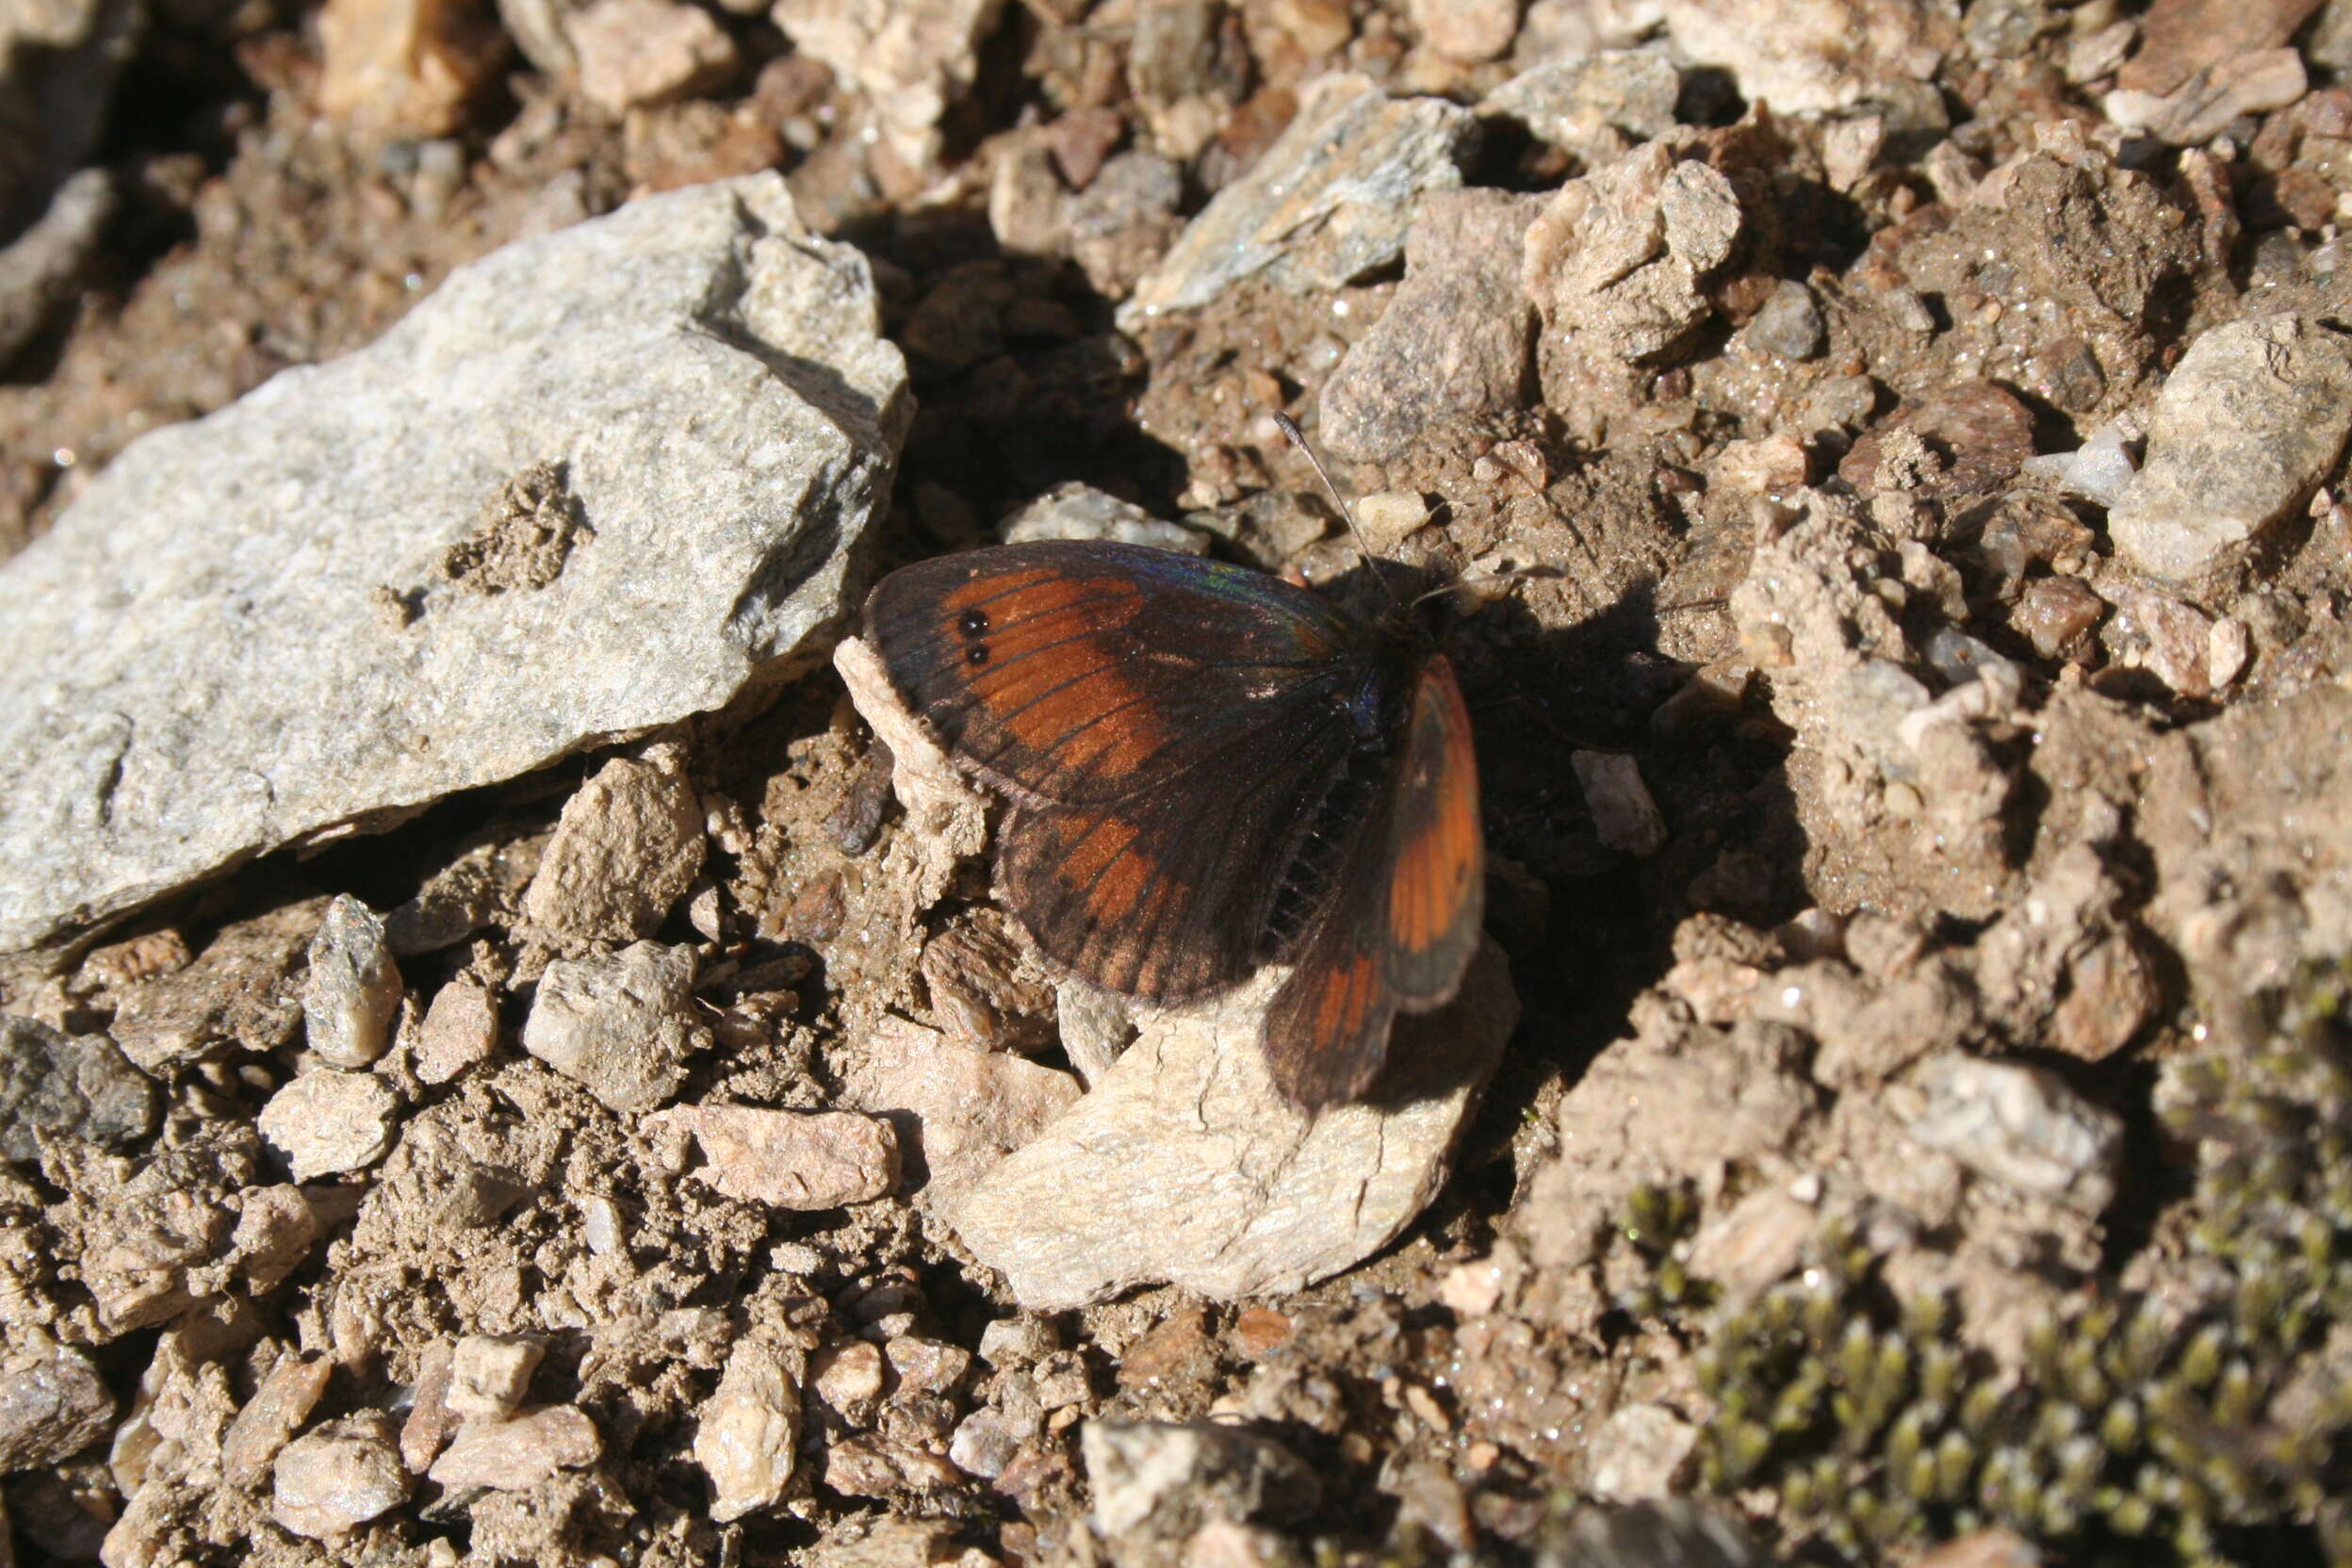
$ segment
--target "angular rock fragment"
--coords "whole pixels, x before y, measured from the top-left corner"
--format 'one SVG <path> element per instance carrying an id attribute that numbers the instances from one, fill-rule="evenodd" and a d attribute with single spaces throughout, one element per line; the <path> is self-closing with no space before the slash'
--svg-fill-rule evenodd
<path id="1" fill-rule="evenodd" d="M 1952 1054 L 1935 1058 L 1920 1069 L 1919 1078 L 1929 1096 L 1928 1107 L 1909 1127 L 1910 1136 L 1923 1146 L 1946 1152 L 1981 1174 L 2026 1194 L 2055 1200 L 2097 1216 L 2113 1200 L 2124 1131 L 2118 1118 L 2083 1101 L 2053 1075 L 2040 1070 Z"/>
<path id="2" fill-rule="evenodd" d="M 816 1353 L 809 1364 L 808 1387 L 822 1404 L 845 1424 L 856 1428 L 872 1424 L 875 1405 L 887 1389 L 888 1362 L 880 1348 L 865 1340 L 848 1340 L 828 1345 Z"/>
<path id="3" fill-rule="evenodd" d="M 1157 153 L 1135 148 L 1109 158 L 1087 188 L 1070 196 L 1059 210 L 1068 250 L 1096 289 L 1112 300 L 1124 300 L 1161 261 L 1185 227 L 1182 211 L 1185 176 L 1182 166 Z"/>
<path id="4" fill-rule="evenodd" d="M 675 744 L 651 747 L 644 759 L 616 758 L 601 766 L 565 803 L 556 831 L 524 896 L 523 912 L 531 922 L 568 939 L 624 941 L 652 936 L 701 870 L 707 851 L 701 806 L 683 770 L 684 755 Z"/>
<path id="5" fill-rule="evenodd" d="M 1186 1540 L 1210 1520 L 1285 1522 L 1313 1511 L 1321 1491 L 1314 1472 L 1281 1445 L 1242 1428 L 1203 1421 L 1187 1424 L 1094 1420 L 1081 1429 L 1081 1450 L 1094 1495 L 1092 1522 L 1102 1536 L 1114 1541 L 1132 1532 L 1174 1543 Z"/>
<path id="6" fill-rule="evenodd" d="M 958 1044 L 1031 1055 L 1054 1044 L 1054 988 L 1008 919 L 994 911 L 975 911 L 952 922 L 926 941 L 918 966 L 934 1014 Z"/>
<path id="7" fill-rule="evenodd" d="M 1411 198 L 1425 190 L 1456 188 L 1477 127 L 1470 112 L 1431 97 L 1392 101 L 1378 86 L 1359 74 L 1319 77 L 1307 90 L 1291 125 L 1245 175 L 1225 188 L 1189 225 L 1160 266 L 1141 281 L 1119 316 L 1128 330 L 1162 312 L 1204 305 L 1240 279 L 1266 272 L 1294 291 L 1332 288 L 1395 260 L 1402 253 L 1410 222 Z"/>
<path id="8" fill-rule="evenodd" d="M 532 1374 L 544 1355 L 545 1346 L 535 1339 L 511 1336 L 466 1335 L 452 1347 L 444 1404 L 463 1421 L 503 1421 L 512 1416 L 523 1402 Z"/>
<path id="9" fill-rule="evenodd" d="M 116 1149 L 152 1131 L 157 1112 L 157 1086 L 130 1064 L 110 1039 L 102 1035 L 68 1036 L 33 1019 L 0 1015 L 0 1157 L 24 1163 L 39 1158 L 41 1134 L 75 1138 Z"/>
<path id="10" fill-rule="evenodd" d="M 1352 461 L 1391 461 L 1432 431 L 1513 413 L 1526 401 L 1534 309 L 1521 283 L 1518 254 L 1543 200 L 1490 190 L 1432 191 L 1418 203 L 1405 246 L 1405 275 L 1380 319 L 1357 341 L 1322 390 L 1320 435 L 1330 453 Z"/>
<path id="11" fill-rule="evenodd" d="M 1802 115 L 1839 111 L 1866 99 L 1894 99 L 1927 83 L 1946 51 L 1959 42 L 1952 12 L 1897 0 L 1668 0 L 1663 8 L 1668 31 L 1680 53 L 1693 63 L 1723 68 L 1734 74 L 1743 98 L 1767 104 L 1776 115 Z"/>
<path id="12" fill-rule="evenodd" d="M 1104 540 L 1139 545 L 1188 554 L 1205 554 L 1210 545 L 1206 536 L 1183 525 L 1155 518 L 1140 507 L 1079 482 L 1067 482 L 1047 491 L 1007 518 L 999 533 L 1004 543 L 1023 543 L 1041 540 Z"/>
<path id="13" fill-rule="evenodd" d="M 883 1498 L 944 1490 L 960 1484 L 963 1475 L 946 1459 L 916 1445 L 875 1435 L 849 1438 L 833 1444 L 826 1449 L 824 1478 L 825 1486 L 847 1496 Z"/>
<path id="14" fill-rule="evenodd" d="M 245 1187 L 237 1197 L 237 1219 L 230 1236 L 230 1254 L 251 1292 L 259 1296 L 272 1290 L 303 1261 L 320 1233 L 319 1217 L 299 1186 L 288 1184 Z"/>
<path id="15" fill-rule="evenodd" d="M 707 1163 L 690 1171 L 694 1178 L 732 1197 L 790 1210 L 820 1210 L 870 1200 L 894 1190 L 900 1170 L 896 1137 L 888 1122 L 852 1112 L 781 1110 L 742 1105 L 681 1105 L 645 1119 L 648 1128 L 674 1127 L 691 1135 Z"/>
<path id="16" fill-rule="evenodd" d="M 1637 760 L 1628 754 L 1578 751 L 1572 754 L 1571 764 L 1593 819 L 1595 834 L 1605 846 L 1640 858 L 1654 854 L 1667 842 L 1667 826 L 1642 777 Z"/>
<path id="17" fill-rule="evenodd" d="M 479 7 L 465 0 L 332 0 L 320 9 L 318 25 L 321 60 L 317 94 L 320 110 L 361 133 L 385 138 L 421 139 L 446 136 L 463 124 L 466 108 L 505 57 L 503 41 Z"/>
<path id="18" fill-rule="evenodd" d="M 1674 107 L 1682 86 L 1679 73 L 1663 50 L 1645 49 L 1603 51 L 1590 56 L 1546 61 L 1518 74 L 1488 95 L 1479 106 L 1480 112 L 1503 114 L 1522 122 L 1535 138 L 1576 152 L 1615 155 L 1625 140 L 1644 141 L 1662 137 L 1674 127 Z"/>
<path id="19" fill-rule="evenodd" d="M 1425 46 L 1449 58 L 1463 61 L 1479 61 L 1493 58 L 1508 50 L 1520 23 L 1518 0 L 1411 0 L 1408 10 Z"/>
<path id="20" fill-rule="evenodd" d="M 696 964 L 694 949 L 640 941 L 611 955 L 548 963 L 520 1036 L 525 1051 L 581 1085 L 612 1111 L 648 1111 L 667 1101 L 685 1080 L 685 1057 L 710 1048 L 711 1034 L 692 1013 L 692 986 Z"/>
<path id="21" fill-rule="evenodd" d="M 447 1402 L 455 1351 L 450 1341 L 436 1340 L 421 1353 L 412 1391 L 410 1409 L 398 1438 L 403 1465 L 413 1474 L 424 1474 L 453 1434 L 459 1420 Z"/>
<path id="22" fill-rule="evenodd" d="M 2126 486 L 2107 520 L 2120 559 L 2152 577 L 2185 581 L 2231 562 L 2303 502 L 2335 464 L 2352 429 L 2352 339 L 2322 323 L 2282 314 L 2245 318 L 2213 329 L 2193 341 L 2164 384 L 2151 417 L 2145 467 Z"/>
<path id="23" fill-rule="evenodd" d="M 1226 126 L 1248 83 L 1248 61 L 1226 22 L 1225 8 L 1216 0 L 1166 0 L 1137 11 L 1125 76 L 1152 144 L 1171 159 L 1191 160 Z"/>
<path id="24" fill-rule="evenodd" d="M 1742 221 L 1739 198 L 1726 177 L 1702 161 L 1677 160 L 1663 143 L 1650 142 L 1592 175 L 1566 183 L 1547 203 L 1526 234 L 1523 284 L 1551 330 L 1590 345 L 1597 354 L 1629 364 L 1654 359 L 1676 345 L 1713 310 L 1698 285 L 1729 259 Z"/>
<path id="25" fill-rule="evenodd" d="M 342 1418 L 289 1443 L 275 1458 L 270 1516 L 293 1533 L 332 1542 L 406 1501 L 412 1479 L 399 1461 L 393 1420 L 385 1414 L 368 1413 Z"/>
<path id="26" fill-rule="evenodd" d="M 842 1103 L 909 1124 L 908 1153 L 919 1156 L 925 1178 L 923 1200 L 951 1219 L 972 1184 L 1007 1153 L 1028 1142 L 1082 1096 L 1082 1086 L 1068 1073 L 1013 1056 L 955 1044 L 939 1032 L 890 1018 L 872 1033 L 844 1084 Z"/>
<path id="27" fill-rule="evenodd" d="M 1802 282 L 1784 279 L 1742 332 L 1745 342 L 1788 362 L 1810 359 L 1821 351 L 1825 329 L 1821 311 L 1810 291 Z"/>
<path id="28" fill-rule="evenodd" d="M 14 1472 L 63 1462 L 104 1437 L 111 1428 L 117 1408 L 115 1398 L 91 1361 L 77 1348 L 58 1348 L 16 1358 L 0 1370 L 0 1472 Z"/>
<path id="29" fill-rule="evenodd" d="M 2116 85 L 2123 90 L 2158 94 L 2171 93 L 2197 74 L 2232 57 L 2285 44 L 2321 5 L 2321 0 L 2154 0 L 2139 22 L 2139 50 L 2116 74 Z"/>
<path id="30" fill-rule="evenodd" d="M 1661 1404 L 1638 1403 L 1622 1406 L 1609 1416 L 1592 1446 L 1589 1475 L 1592 1493 L 1605 1501 L 1619 1503 L 1668 1498 L 1680 1489 L 1676 1481 L 1689 1464 L 1699 1439 L 1699 1430 Z"/>
<path id="31" fill-rule="evenodd" d="M 2235 55 L 2200 71 L 2172 91 L 2163 95 L 2123 89 L 2106 94 L 2102 105 L 2111 120 L 2127 130 L 2143 131 L 2175 146 L 2193 148 L 2212 140 L 2239 118 L 2291 106 L 2303 97 L 2310 83 L 2300 52 L 2291 46 Z"/>
<path id="32" fill-rule="evenodd" d="M 1396 1068 L 1371 1101 L 1327 1109 L 1309 1124 L 1271 1089 L 1257 1036 L 1260 1016 L 1249 998 L 1153 1021 L 1085 1100 L 983 1177 L 953 1211 L 953 1223 L 977 1258 L 1003 1272 L 1016 1299 L 1032 1310 L 1055 1310 L 1102 1299 L 1145 1282 L 1171 1282 L 1217 1299 L 1295 1289 L 1348 1267 L 1384 1245 L 1416 1216 L 1444 1179 L 1463 1118 L 1518 1014 L 1499 953 L 1490 946 L 1472 961 L 1457 1001 L 1440 1012 L 1396 1020 L 1391 1060 Z"/>
<path id="33" fill-rule="evenodd" d="M 271 1052 L 290 1041 L 302 1016 L 293 975 L 325 911 L 328 900 L 315 898 L 225 926 L 192 962 L 175 972 L 128 986 L 122 995 L 110 1033 L 126 1056 L 144 1070 L 160 1074 L 177 1060 L 231 1044 L 254 1053 Z"/>
<path id="34" fill-rule="evenodd" d="M 905 427 L 902 358 L 880 336 L 866 262 L 853 251 L 807 235 L 780 177 L 766 173 L 650 198 L 472 263 L 369 348 L 333 363 L 289 370 L 217 415 L 155 432 L 127 447 L 45 536 L 0 567 L 0 619 L 10 627 L 10 658 L 0 665 L 0 949 L 22 948 L 326 828 L 387 822 L 453 792 L 518 776 L 594 741 L 722 707 L 840 611 L 846 555 L 869 523 Z M 559 575 L 544 587 L 482 594 L 439 577 L 436 564 L 518 471 L 556 463 L 586 525 Z"/>
<path id="35" fill-rule="evenodd" d="M 486 1059 L 495 1048 L 499 1030 L 496 995 L 487 988 L 465 978 L 450 981 L 435 993 L 417 1032 L 413 1054 L 415 1070 L 421 1082 L 435 1086 L 454 1080 L 469 1068 Z"/>
<path id="36" fill-rule="evenodd" d="M 2102 1060 L 2126 1047 L 2156 1014 L 2164 993 L 2155 964 L 2143 945 L 2126 931 L 2111 935 L 2084 954 L 2068 973 L 2068 991 L 2050 1020 L 2052 1042 L 2066 1053 L 2088 1061 Z"/>
<path id="37" fill-rule="evenodd" d="M 366 1069 L 387 1050 L 405 988 L 386 942 L 384 924 L 364 903 L 346 894 L 333 898 L 311 943 L 301 994 L 309 1048 L 330 1067 Z"/>
<path id="38" fill-rule="evenodd" d="M 602 1452 L 601 1435 L 591 1417 L 575 1406 L 546 1407 L 504 1421 L 466 1423 L 429 1469 L 430 1479 L 450 1490 L 483 1488 L 507 1491 L 529 1490 L 565 1469 L 576 1469 L 593 1463 Z"/>
<path id="39" fill-rule="evenodd" d="M 1023 1437 L 1014 1431 L 1004 1413 L 992 1409 L 980 1409 L 956 1426 L 949 1446 L 948 1456 L 952 1462 L 971 1476 L 992 1480 L 1004 1472 L 1020 1450 Z"/>
<path id="40" fill-rule="evenodd" d="M 397 1092 L 373 1073 L 322 1069 L 300 1075 L 279 1090 L 262 1109 L 257 1121 L 264 1137 L 286 1158 L 295 1182 L 364 1168 L 381 1159 L 390 1149 L 400 1103 Z"/>
<path id="41" fill-rule="evenodd" d="M 221 1441 L 221 1474 L 233 1486 L 254 1486 L 270 1474 L 274 1461 L 308 1418 L 327 1386 L 335 1364 L 323 1355 L 288 1354 L 281 1356 L 236 1417 Z"/>
<path id="42" fill-rule="evenodd" d="M 911 168 L 923 169 L 936 160 L 940 141 L 939 122 L 949 106 L 972 87 L 979 70 L 978 47 L 1003 8 L 1003 0 L 934 0 L 912 6 L 874 6 L 852 0 L 776 0 L 770 16 L 800 52 L 826 65 L 843 85 L 867 94 L 894 152 Z"/>
<path id="43" fill-rule="evenodd" d="M 732 1349 L 716 1391 L 700 1409 L 693 1456 L 712 1482 L 711 1519 L 722 1524 L 773 1506 L 781 1499 L 793 1471 L 800 1429 L 801 1402 L 798 1383 L 780 1354 L 756 1340 L 744 1340 Z"/>
<path id="44" fill-rule="evenodd" d="M 566 20 L 565 34 L 576 60 L 580 90 L 590 101 L 614 114 L 683 101 L 724 84 L 737 70 L 738 54 L 734 41 L 707 9 L 671 0 L 597 0 Z"/>

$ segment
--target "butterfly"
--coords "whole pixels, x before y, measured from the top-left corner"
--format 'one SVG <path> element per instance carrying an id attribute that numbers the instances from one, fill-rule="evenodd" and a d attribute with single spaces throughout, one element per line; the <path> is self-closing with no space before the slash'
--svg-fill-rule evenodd
<path id="1" fill-rule="evenodd" d="M 1243 567 L 1138 546 L 1064 540 L 988 547 L 916 563 L 888 575 L 869 596 L 864 628 L 899 695 L 962 771 L 1009 803 L 999 832 L 995 894 L 1050 962 L 1090 984 L 1152 1005 L 1183 1004 L 1235 988 L 1268 963 L 1292 965 L 1266 1011 L 1262 1047 L 1277 1089 L 1306 1111 L 1362 1097 L 1382 1070 L 1396 1013 L 1431 1010 L 1453 998 L 1482 929 L 1483 844 L 1471 725 L 1450 663 L 1404 615 L 1369 625 L 1312 590 Z"/>

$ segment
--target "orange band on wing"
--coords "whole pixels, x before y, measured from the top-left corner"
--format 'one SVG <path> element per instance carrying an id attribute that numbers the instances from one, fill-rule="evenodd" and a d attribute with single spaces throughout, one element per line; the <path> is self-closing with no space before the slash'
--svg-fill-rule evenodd
<path id="1" fill-rule="evenodd" d="M 1428 808 L 1400 844 L 1389 885 L 1390 939 L 1403 951 L 1420 953 L 1435 946 L 1456 926 L 1481 868 L 1483 842 L 1478 804 L 1476 766 L 1467 717 L 1452 679 L 1424 680 L 1414 724 L 1435 723 L 1443 727 L 1443 744 L 1434 757 L 1434 776 L 1408 781 L 1408 788 L 1427 792 Z"/>
<path id="2" fill-rule="evenodd" d="M 1120 671 L 1125 650 L 1113 636 L 1142 610 L 1142 596 L 1133 584 L 1118 579 L 1070 579 L 1025 573 L 1008 587 L 1000 580 L 984 595 L 972 583 L 943 597 L 947 628 L 967 648 L 970 693 L 1026 747 L 1057 754 L 1059 765 L 1116 776 L 1128 775 L 1156 754 L 1168 737 L 1143 693 Z"/>
<path id="3" fill-rule="evenodd" d="M 1318 977 L 1319 988 L 1315 1005 L 1314 1044 L 1330 1047 L 1351 1039 L 1362 1030 L 1377 988 L 1372 956 L 1368 954 L 1357 954 L 1346 967 L 1330 970 Z"/>

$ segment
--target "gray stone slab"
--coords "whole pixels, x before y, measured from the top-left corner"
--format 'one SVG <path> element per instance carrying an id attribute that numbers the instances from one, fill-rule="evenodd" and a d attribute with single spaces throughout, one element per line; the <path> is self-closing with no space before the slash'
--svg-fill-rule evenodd
<path id="1" fill-rule="evenodd" d="M 1202 306 L 1242 279 L 1263 273 L 1297 292 L 1325 293 L 1396 260 L 1403 252 L 1415 194 L 1457 187 L 1478 132 L 1471 111 L 1434 97 L 1393 99 L 1362 74 L 1343 74 L 1319 78 L 1304 92 L 1297 118 L 1250 171 L 1217 194 L 1119 312 L 1121 327 L 1134 332 L 1163 312 Z"/>
<path id="2" fill-rule="evenodd" d="M 855 251 L 808 236 L 780 178 L 765 173 L 638 201 L 603 219 L 508 247 L 457 272 L 382 340 L 340 361 L 288 371 L 211 417 L 152 433 L 125 450 L 50 532 L 0 569 L 0 950 L 17 950 L 120 912 L 273 848 L 333 829 L 384 824 L 453 792 L 509 778 L 606 737 L 723 707 L 756 679 L 776 676 L 841 610 L 848 553 L 884 500 L 907 413 L 902 356 L 881 338 L 869 270 Z"/>

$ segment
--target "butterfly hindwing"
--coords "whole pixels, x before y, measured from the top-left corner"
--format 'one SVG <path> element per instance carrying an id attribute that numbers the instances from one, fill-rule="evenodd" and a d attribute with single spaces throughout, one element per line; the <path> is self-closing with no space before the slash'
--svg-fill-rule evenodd
<path id="1" fill-rule="evenodd" d="M 1267 871 L 1296 855 L 1323 780 L 1335 772 L 1351 740 L 1343 714 L 1329 708 L 1299 714 L 1273 744 L 1267 732 L 1248 729 L 1168 784 L 1110 806 L 1013 808 L 1002 827 L 997 873 L 997 891 L 1050 958 L 1105 988 L 1154 1003 L 1179 1002 L 1230 988 L 1247 979 L 1266 959 L 1266 939 L 1281 884 Z"/>
<path id="2" fill-rule="evenodd" d="M 1433 653 L 1420 665 L 1391 782 L 1369 829 L 1352 844 L 1333 895 L 1268 1009 L 1265 1042 L 1272 1076 L 1286 1099 L 1310 1109 L 1360 1096 L 1380 1074 L 1396 1011 L 1426 1011 L 1451 1000 L 1480 937 L 1483 905 L 1483 853 L 1475 759 L 1466 710 L 1447 661 Z"/>

